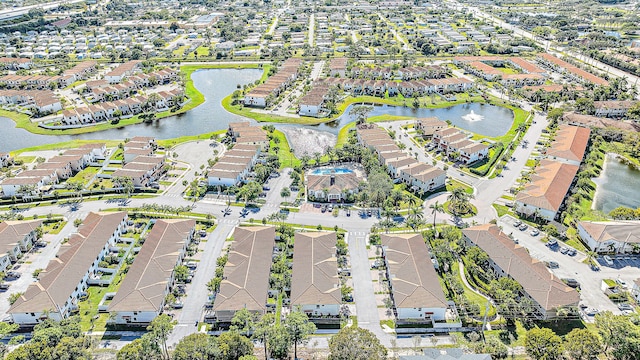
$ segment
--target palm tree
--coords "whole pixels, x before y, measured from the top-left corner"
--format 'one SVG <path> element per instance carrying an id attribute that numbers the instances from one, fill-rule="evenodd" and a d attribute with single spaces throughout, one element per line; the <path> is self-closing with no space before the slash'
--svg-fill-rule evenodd
<path id="1" fill-rule="evenodd" d="M 436 226 L 436 219 L 437 213 L 444 213 L 444 206 L 437 201 L 435 203 L 430 205 L 429 207 L 432 211 L 433 217 L 433 227 L 435 232 L 435 236 L 438 237 L 438 234 Z"/>
<path id="2" fill-rule="evenodd" d="M 423 224 L 423 221 L 424 215 L 421 207 L 413 207 L 409 209 L 411 210 L 410 211 L 406 221 L 407 225 L 411 227 L 414 231 L 421 225 Z"/>
<path id="3" fill-rule="evenodd" d="M 473 195 L 466 192 L 464 188 L 460 187 L 455 187 L 451 192 L 447 199 L 450 203 L 450 209 L 454 212 L 454 216 L 458 216 L 459 210 L 467 207 L 469 200 L 473 198 Z"/>

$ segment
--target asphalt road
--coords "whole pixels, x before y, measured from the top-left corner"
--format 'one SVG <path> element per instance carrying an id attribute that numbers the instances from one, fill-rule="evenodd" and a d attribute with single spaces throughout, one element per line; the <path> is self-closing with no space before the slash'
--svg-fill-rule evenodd
<path id="1" fill-rule="evenodd" d="M 209 292 L 206 285 L 215 275 L 216 261 L 220 255 L 223 246 L 226 239 L 234 229 L 235 224 L 224 223 L 218 225 L 215 230 L 208 235 L 203 252 L 199 255 L 200 260 L 191 284 L 187 286 L 187 296 L 183 298 L 184 307 L 181 310 L 177 319 L 178 322 L 168 340 L 168 344 L 173 345 L 177 343 L 180 339 L 197 331 L 195 323 L 203 320 L 204 307 L 209 297 Z"/>

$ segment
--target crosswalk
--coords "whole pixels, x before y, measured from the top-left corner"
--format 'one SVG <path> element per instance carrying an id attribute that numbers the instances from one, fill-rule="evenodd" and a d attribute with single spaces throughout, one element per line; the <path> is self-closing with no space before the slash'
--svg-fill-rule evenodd
<path id="1" fill-rule="evenodd" d="M 240 222 L 236 219 L 228 218 L 219 218 L 218 221 L 219 224 L 227 224 L 232 225 L 236 225 Z"/>
<path id="2" fill-rule="evenodd" d="M 360 231 L 362 232 L 349 232 L 349 236 L 352 237 L 359 237 L 366 236 L 368 233 L 364 231 Z"/>

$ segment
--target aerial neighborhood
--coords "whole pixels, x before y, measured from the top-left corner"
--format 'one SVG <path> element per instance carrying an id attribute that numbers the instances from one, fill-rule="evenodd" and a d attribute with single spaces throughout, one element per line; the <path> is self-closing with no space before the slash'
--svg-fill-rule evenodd
<path id="1" fill-rule="evenodd" d="M 194 2 L 159 0 L 132 2 L 114 0 L 6 1 L 0 7 L 0 358 L 13 360 L 94 359 L 243 359 L 427 359 L 638 359 L 640 290 L 640 27 L 638 3 L 631 0 L 586 2 L 345 0 L 204 1 Z"/>

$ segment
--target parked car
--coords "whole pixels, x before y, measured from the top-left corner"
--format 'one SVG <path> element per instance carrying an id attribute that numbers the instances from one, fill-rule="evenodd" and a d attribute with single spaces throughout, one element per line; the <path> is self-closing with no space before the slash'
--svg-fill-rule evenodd
<path id="1" fill-rule="evenodd" d="M 546 263 L 547 267 L 552 268 L 558 268 L 559 266 L 559 264 L 557 262 L 553 261 L 549 261 L 547 262 Z"/>
<path id="2" fill-rule="evenodd" d="M 556 239 L 550 239 L 547 243 L 546 245 L 549 247 L 553 247 L 558 245 L 558 244 Z"/>
<path id="3" fill-rule="evenodd" d="M 560 252 L 563 254 L 567 254 L 569 250 L 568 248 L 563 246 L 563 247 L 560 248 Z"/>
<path id="4" fill-rule="evenodd" d="M 519 226 L 519 230 L 524 231 L 526 231 L 528 229 L 528 225 L 526 224 L 522 224 Z"/>
<path id="5" fill-rule="evenodd" d="M 522 223 L 522 221 L 521 220 L 517 220 L 514 222 L 514 226 L 517 227 L 519 227 Z"/>
<path id="6" fill-rule="evenodd" d="M 623 280 L 619 278 L 618 278 L 614 281 L 618 284 L 623 287 L 626 287 L 627 285 L 626 281 Z"/>
<path id="7" fill-rule="evenodd" d="M 198 265 L 197 262 L 193 261 L 189 261 L 186 265 L 189 269 L 194 270 L 196 269 Z"/>
<path id="8" fill-rule="evenodd" d="M 576 288 L 580 287 L 580 286 L 579 282 L 575 279 L 571 278 L 566 278 L 561 280 L 566 284 L 571 287 Z"/>
<path id="9" fill-rule="evenodd" d="M 21 277 L 21 275 L 19 272 L 11 271 L 10 271 L 5 274 L 5 280 L 12 281 L 10 280 L 15 280 Z"/>
<path id="10" fill-rule="evenodd" d="M 530 234 L 532 236 L 536 236 L 540 234 L 538 233 L 540 233 L 538 229 L 533 229 L 535 230 L 532 230 Z"/>
<path id="11" fill-rule="evenodd" d="M 0 286 L 0 291 L 3 292 L 8 290 L 10 286 L 10 284 L 6 283 L 1 283 Z"/>
<path id="12" fill-rule="evenodd" d="M 613 261 L 611 257 L 607 255 L 605 255 L 604 254 L 603 259 L 607 265 L 611 266 L 614 265 Z"/>
<path id="13" fill-rule="evenodd" d="M 618 306 L 619 310 L 623 311 L 627 310 L 629 311 L 633 311 L 633 308 L 630 304 L 626 303 L 621 303 L 623 304 L 618 304 Z"/>
<path id="14" fill-rule="evenodd" d="M 176 302 L 172 304 L 171 303 L 171 307 L 175 309 L 179 309 L 183 308 L 184 304 L 182 302 L 178 301 Z"/>
<path id="15" fill-rule="evenodd" d="M 567 255 L 571 256 L 575 256 L 577 254 L 577 250 L 575 249 L 569 249 L 567 253 Z"/>

